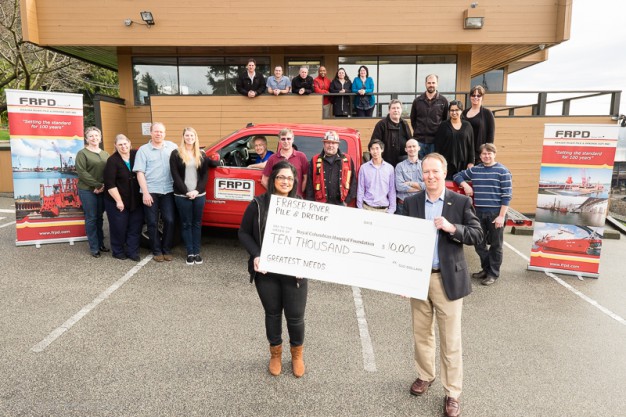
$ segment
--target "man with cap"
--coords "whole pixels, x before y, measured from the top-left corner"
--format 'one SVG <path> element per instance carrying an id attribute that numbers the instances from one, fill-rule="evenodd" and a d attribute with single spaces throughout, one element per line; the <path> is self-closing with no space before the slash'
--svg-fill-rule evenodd
<path id="1" fill-rule="evenodd" d="M 342 153 L 339 149 L 340 139 L 336 131 L 327 131 L 324 136 L 323 141 L 323 149 L 321 153 L 313 157 L 310 162 L 305 196 L 307 200 L 315 201 L 337 205 L 347 205 L 354 200 L 357 190 L 357 179 L 353 162 L 349 155 Z"/>

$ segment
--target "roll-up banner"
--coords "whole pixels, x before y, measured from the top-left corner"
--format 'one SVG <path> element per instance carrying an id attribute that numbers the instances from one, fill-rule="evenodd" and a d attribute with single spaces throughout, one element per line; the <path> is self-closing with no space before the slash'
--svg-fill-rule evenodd
<path id="1" fill-rule="evenodd" d="M 73 242 L 86 239 L 82 207 L 77 188 L 78 179 L 74 163 L 77 152 L 84 147 L 83 134 L 83 108 L 82 95 L 78 94 L 43 92 L 19 90 L 5 90 L 7 100 L 16 214 L 16 245 L 39 245 L 45 243 Z"/>
<path id="2" fill-rule="evenodd" d="M 609 195 L 618 134 L 617 125 L 545 124 L 544 141 L 532 246 L 529 269 L 597 278 L 599 269 L 605 220 L 607 215 Z"/>

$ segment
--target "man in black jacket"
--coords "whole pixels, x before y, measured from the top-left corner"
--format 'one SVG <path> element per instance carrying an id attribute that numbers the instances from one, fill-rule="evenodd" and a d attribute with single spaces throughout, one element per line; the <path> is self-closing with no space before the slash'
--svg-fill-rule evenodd
<path id="1" fill-rule="evenodd" d="M 392 99 L 389 104 L 389 110 L 388 115 L 377 123 L 374 129 L 370 140 L 379 139 L 385 144 L 385 151 L 383 154 L 383 159 L 394 167 L 406 157 L 406 153 L 405 148 L 407 140 L 411 139 L 411 132 L 407 123 L 402 118 L 402 103 L 396 99 Z"/>
<path id="2" fill-rule="evenodd" d="M 299 75 L 292 79 L 292 93 L 302 95 L 308 95 L 312 93 L 314 89 L 314 82 L 312 77 L 308 75 L 308 68 L 303 66 L 299 71 Z"/>
<path id="3" fill-rule="evenodd" d="M 426 155 L 435 151 L 434 146 L 434 138 L 439 126 L 448 116 L 448 100 L 437 91 L 438 83 L 438 76 L 435 74 L 431 74 L 426 77 L 426 92 L 416 98 L 413 103 L 410 115 L 411 125 L 413 129 L 413 136 L 419 143 L 420 147 L 419 158 L 422 159 Z"/>
<path id="4" fill-rule="evenodd" d="M 256 59 L 250 58 L 247 64 L 247 71 L 240 74 L 236 86 L 237 92 L 250 98 L 253 98 L 264 93 L 266 88 L 266 81 L 264 77 L 261 73 L 256 71 Z"/>

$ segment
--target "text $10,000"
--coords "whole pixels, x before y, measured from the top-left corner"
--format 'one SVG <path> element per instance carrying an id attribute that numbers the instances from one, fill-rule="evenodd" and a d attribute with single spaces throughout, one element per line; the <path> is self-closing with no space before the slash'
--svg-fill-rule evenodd
<path id="1" fill-rule="evenodd" d="M 406 244 L 399 244 L 394 242 L 390 242 L 386 245 L 383 245 L 383 249 L 386 249 L 396 253 L 413 254 L 415 254 L 415 250 L 416 250 L 415 246 L 410 245 Z"/>

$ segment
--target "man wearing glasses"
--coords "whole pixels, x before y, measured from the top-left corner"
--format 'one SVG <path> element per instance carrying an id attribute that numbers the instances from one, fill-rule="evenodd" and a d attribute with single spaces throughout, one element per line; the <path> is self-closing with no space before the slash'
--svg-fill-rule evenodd
<path id="1" fill-rule="evenodd" d="M 426 155 L 435 151 L 434 146 L 434 139 L 439 126 L 448 116 L 448 100 L 437 91 L 438 83 L 438 76 L 435 74 L 431 74 L 426 77 L 426 91 L 415 99 L 413 103 L 410 115 L 411 124 L 413 129 L 413 136 L 418 142 L 420 146 L 419 157 L 421 160 Z"/>
<path id="2" fill-rule="evenodd" d="M 279 131 L 280 145 L 279 150 L 268 159 L 262 174 L 261 183 L 267 189 L 269 177 L 272 171 L 273 166 L 281 160 L 285 160 L 293 165 L 297 171 L 299 187 L 297 191 L 298 195 L 302 197 L 305 189 L 307 180 L 308 164 L 306 156 L 303 152 L 297 151 L 293 146 L 294 135 L 291 129 L 286 128 Z"/>
<path id="3" fill-rule="evenodd" d="M 323 148 L 322 152 L 311 159 L 308 173 L 306 190 L 305 194 L 307 200 L 337 205 L 347 205 L 355 198 L 357 189 L 357 180 L 355 173 L 354 164 L 349 155 L 342 153 L 339 149 L 340 140 L 336 131 L 327 131 L 324 136 L 323 141 Z"/>

